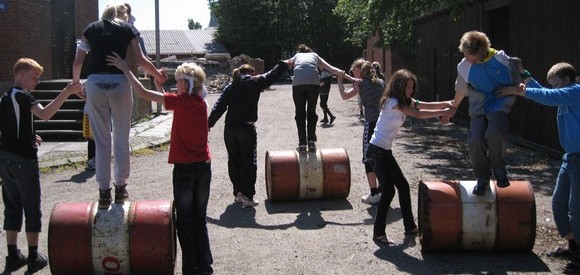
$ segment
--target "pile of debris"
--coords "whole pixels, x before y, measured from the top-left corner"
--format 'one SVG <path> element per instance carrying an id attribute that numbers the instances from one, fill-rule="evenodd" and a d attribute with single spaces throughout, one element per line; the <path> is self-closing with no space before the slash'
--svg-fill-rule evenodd
<path id="1" fill-rule="evenodd" d="M 209 93 L 220 93 L 231 81 L 232 70 L 239 67 L 244 64 L 250 64 L 256 69 L 256 73 L 260 74 L 264 72 L 264 61 L 261 59 L 256 59 L 244 54 L 231 58 L 228 53 L 213 53 L 204 55 L 204 58 L 199 58 L 192 60 L 179 60 L 174 56 L 162 59 L 159 67 L 166 67 L 169 76 L 169 80 L 167 84 L 167 89 L 175 86 L 175 82 L 174 78 L 175 68 L 185 62 L 194 62 L 203 67 L 206 74 L 206 79 L 205 84 Z"/>

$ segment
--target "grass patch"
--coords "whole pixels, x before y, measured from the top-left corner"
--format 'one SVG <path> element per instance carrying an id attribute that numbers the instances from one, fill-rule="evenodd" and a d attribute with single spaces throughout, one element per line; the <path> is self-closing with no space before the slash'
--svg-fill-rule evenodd
<path id="1" fill-rule="evenodd" d="M 145 148 L 141 149 L 132 151 L 131 155 L 136 156 L 142 156 L 151 155 L 156 153 L 156 151 L 151 148 Z"/>
<path id="2" fill-rule="evenodd" d="M 132 151 L 131 154 L 133 156 L 145 156 L 154 154 L 160 152 L 168 151 L 169 147 L 169 143 L 163 143 L 155 146 L 144 148 L 137 150 Z"/>
<path id="3" fill-rule="evenodd" d="M 83 169 L 86 165 L 86 161 L 82 161 L 84 162 L 78 162 L 61 165 L 49 167 L 44 167 L 39 169 L 39 172 L 42 174 L 59 173 L 68 170 L 74 170 Z"/>

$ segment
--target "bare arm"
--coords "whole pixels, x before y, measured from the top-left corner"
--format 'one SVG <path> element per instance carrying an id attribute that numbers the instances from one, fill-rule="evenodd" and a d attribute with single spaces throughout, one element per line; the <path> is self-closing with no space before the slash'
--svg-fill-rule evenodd
<path id="1" fill-rule="evenodd" d="M 32 105 L 31 110 L 33 114 L 41 119 L 45 120 L 49 120 L 60 108 L 69 96 L 82 90 L 82 85 L 78 82 L 70 82 L 57 97 L 45 107 L 40 104 Z"/>
<path id="2" fill-rule="evenodd" d="M 420 119 L 424 119 L 445 116 L 449 116 L 453 115 L 453 110 L 449 108 L 441 109 L 416 109 L 409 106 L 404 106 L 401 110 L 405 115 L 415 117 Z"/>
<path id="3" fill-rule="evenodd" d="M 73 69 L 73 83 L 80 83 L 80 77 L 84 60 L 88 52 L 84 50 L 80 49 L 80 48 L 77 44 L 77 48 L 75 58 L 73 62 L 72 71 Z M 80 90 L 82 91 L 77 92 L 77 96 L 86 101 L 86 97 L 83 90 Z M 88 40 L 84 36 L 80 39 L 82 43 L 88 44 Z"/>
<path id="4" fill-rule="evenodd" d="M 81 49 L 77 46 L 77 48 L 75 58 L 73 62 L 73 82 L 80 82 L 80 77 L 83 63 L 86 56 L 87 52 Z M 81 39 L 81 42 L 84 43 L 88 44 L 88 41 L 84 35 Z"/>
<path id="5" fill-rule="evenodd" d="M 326 62 L 323 58 L 319 57 L 319 67 L 321 67 L 325 69 L 333 74 L 337 76 L 343 74 L 345 75 L 343 77 L 347 79 L 352 82 L 356 83 L 360 81 L 359 80 L 350 76 L 351 75 L 345 74 L 344 73 L 344 71 L 337 68 L 333 66 Z"/>
<path id="6" fill-rule="evenodd" d="M 428 109 L 432 110 L 435 109 L 439 109 L 452 108 L 453 106 L 453 100 L 446 101 L 432 102 L 425 102 L 417 100 L 413 98 L 412 97 L 413 106 L 417 109 Z"/>
<path id="7" fill-rule="evenodd" d="M 359 89 L 357 84 L 353 85 L 353 88 L 349 89 L 346 93 L 343 83 L 344 73 L 342 73 L 338 75 L 337 82 L 340 94 L 342 99 L 345 100 L 349 99 L 359 94 Z"/>
<path id="8" fill-rule="evenodd" d="M 162 83 L 166 81 L 167 80 L 167 76 L 163 74 L 161 70 L 159 70 L 146 58 L 141 49 L 141 47 L 139 43 L 139 39 L 140 38 L 136 37 L 131 40 L 130 46 L 135 54 L 138 65 L 142 67 L 146 72 L 152 75 Z"/>
<path id="9" fill-rule="evenodd" d="M 141 97 L 148 100 L 164 104 L 164 94 L 161 92 L 154 91 L 146 89 L 130 70 L 125 60 L 122 59 L 117 53 L 113 53 L 113 55 L 109 55 L 106 59 L 109 65 L 114 66 L 121 70 L 125 75 L 133 88 L 138 94 Z"/>

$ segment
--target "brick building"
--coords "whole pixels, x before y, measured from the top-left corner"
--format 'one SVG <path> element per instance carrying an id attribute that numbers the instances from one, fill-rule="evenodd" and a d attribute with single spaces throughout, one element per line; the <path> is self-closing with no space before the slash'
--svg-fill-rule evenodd
<path id="1" fill-rule="evenodd" d="M 75 41 L 87 25 L 99 18 L 97 0 L 85 0 L 81 1 L 67 0 L 0 0 L 0 32 L 2 36 L 0 42 L 0 87 L 6 87 L 11 85 L 13 80 L 12 67 L 16 60 L 22 57 L 29 57 L 35 59 L 44 67 L 45 71 L 42 76 L 43 80 L 51 79 L 72 78 L 72 65 L 76 49 Z"/>

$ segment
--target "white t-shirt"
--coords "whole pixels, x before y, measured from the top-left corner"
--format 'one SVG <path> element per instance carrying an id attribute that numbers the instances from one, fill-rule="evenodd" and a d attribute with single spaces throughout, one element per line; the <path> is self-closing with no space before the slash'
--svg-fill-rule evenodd
<path id="1" fill-rule="evenodd" d="M 386 150 L 391 150 L 394 141 L 397 135 L 400 128 L 403 124 L 405 120 L 406 116 L 403 112 L 399 110 L 397 106 L 398 102 L 397 98 L 389 98 L 385 103 L 381 111 L 375 127 L 373 135 L 370 141 L 370 143 Z"/>

